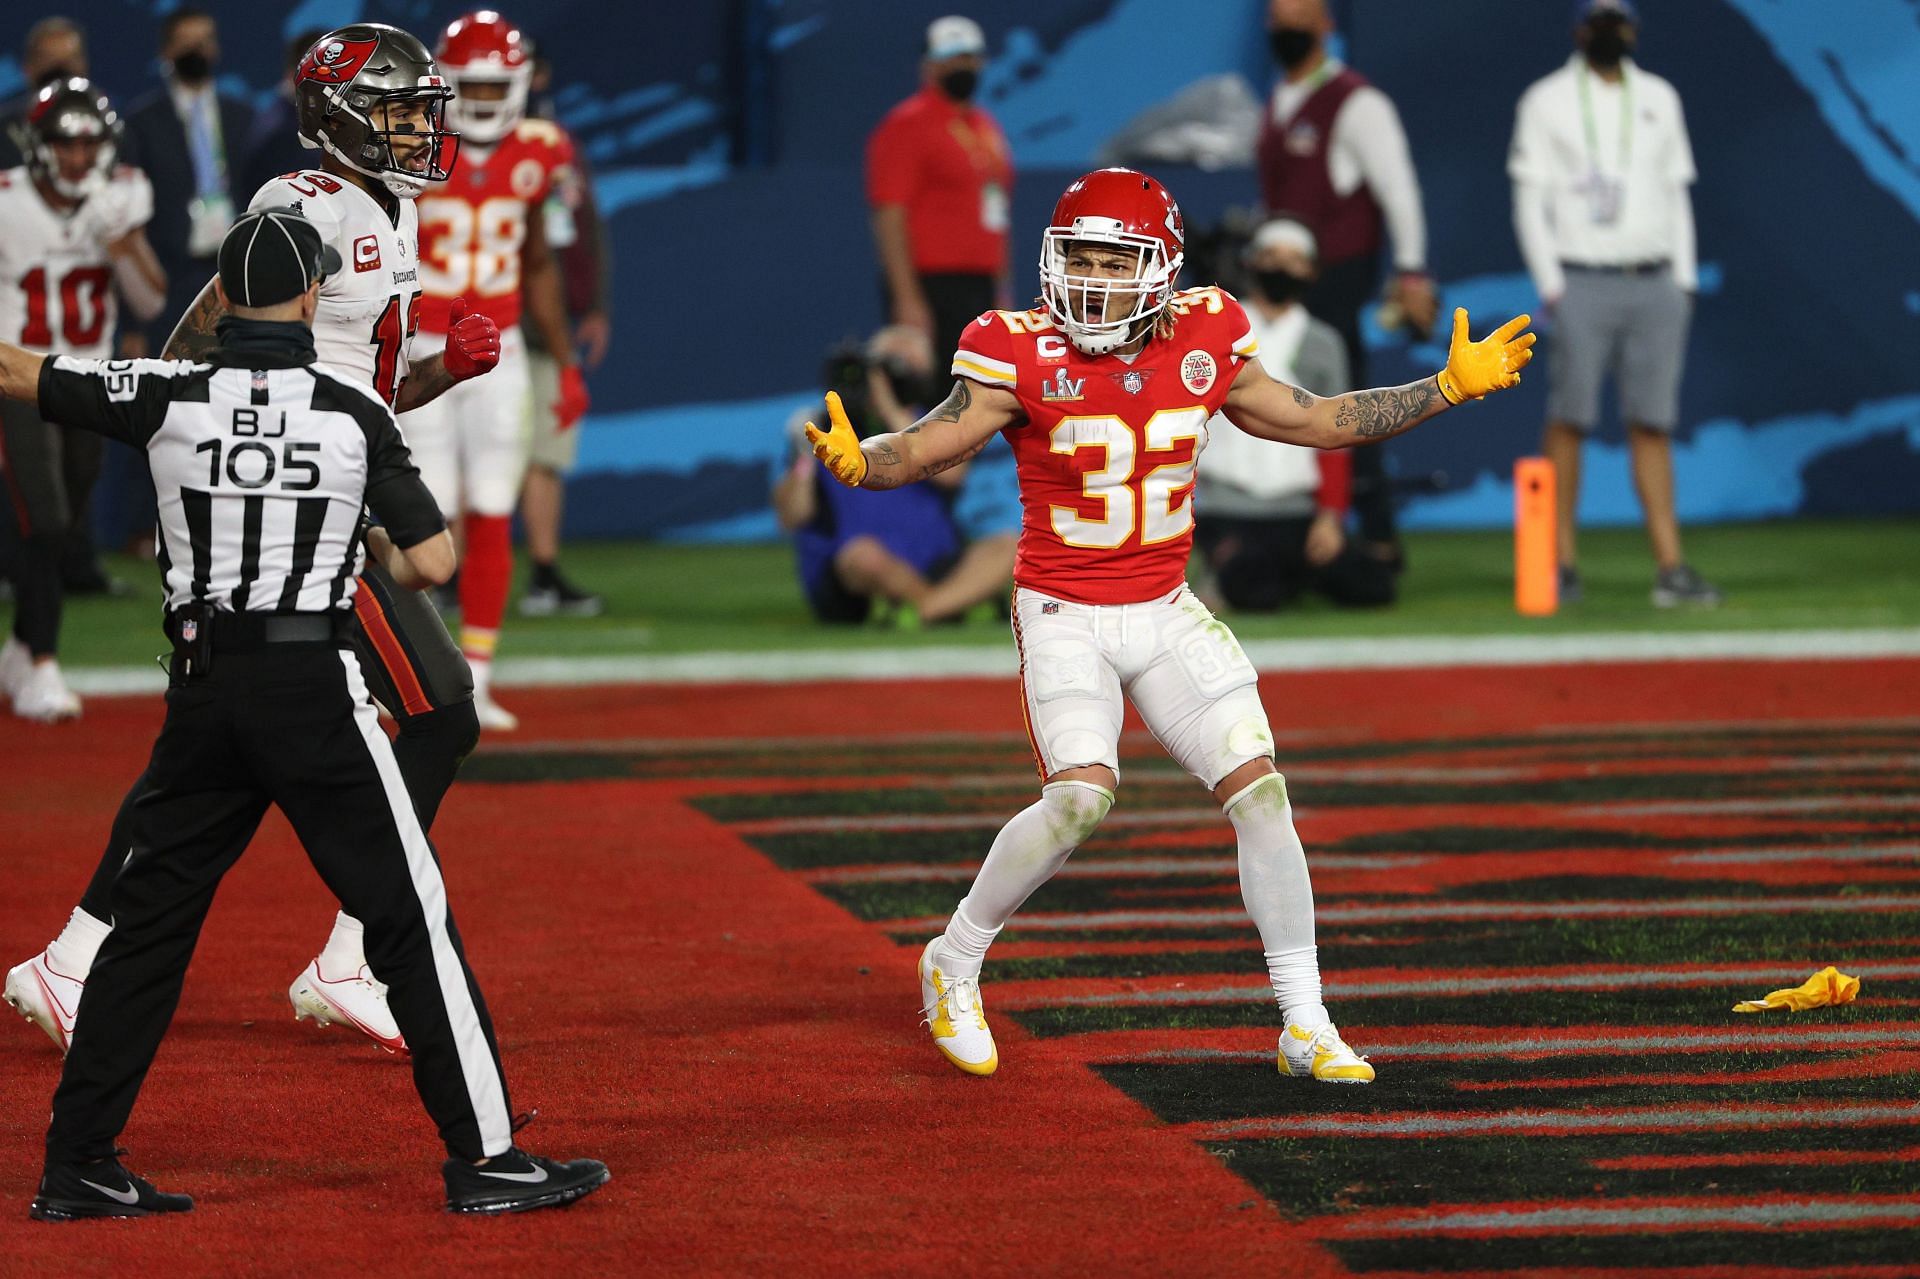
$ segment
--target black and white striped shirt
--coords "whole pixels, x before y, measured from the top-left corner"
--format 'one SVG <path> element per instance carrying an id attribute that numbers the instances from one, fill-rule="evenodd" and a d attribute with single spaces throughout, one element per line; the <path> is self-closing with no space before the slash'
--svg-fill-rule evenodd
<path id="1" fill-rule="evenodd" d="M 58 357 L 44 363 L 38 388 L 40 413 L 46 420 L 119 439 L 147 451 L 159 509 L 158 555 L 169 610 L 202 600 L 224 611 L 274 613 L 349 609 L 364 556 L 360 520 L 364 503 L 402 549 L 424 542 L 446 526 L 422 481 L 389 409 L 365 388 L 312 363 L 311 345 L 298 353 L 277 324 L 279 341 L 228 343 L 206 363 L 150 360 L 103 361 Z M 223 340 L 246 330 L 223 328 Z"/>

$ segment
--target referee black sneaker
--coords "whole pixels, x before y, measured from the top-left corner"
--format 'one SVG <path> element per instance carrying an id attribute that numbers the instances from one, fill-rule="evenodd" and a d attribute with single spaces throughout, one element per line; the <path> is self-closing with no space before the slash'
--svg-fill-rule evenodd
<path id="1" fill-rule="evenodd" d="M 480 1166 L 459 1158 L 448 1159 L 443 1166 L 448 1211 L 459 1213 L 510 1213 L 566 1205 L 591 1193 L 611 1179 L 606 1165 L 590 1158 L 561 1162 L 529 1154 L 515 1147 Z"/>
<path id="2" fill-rule="evenodd" d="M 130 1173 L 114 1157 L 92 1164 L 48 1165 L 29 1211 L 32 1218 L 55 1223 L 91 1218 L 128 1218 L 163 1213 L 183 1213 L 192 1210 L 193 1200 L 187 1195 L 162 1193 L 146 1180 Z"/>

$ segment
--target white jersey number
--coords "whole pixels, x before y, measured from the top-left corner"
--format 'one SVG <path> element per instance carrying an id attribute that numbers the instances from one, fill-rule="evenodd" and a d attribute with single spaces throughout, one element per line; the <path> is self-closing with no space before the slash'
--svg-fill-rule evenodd
<path id="1" fill-rule="evenodd" d="M 469 291 L 485 297 L 511 294 L 519 288 L 519 253 L 525 237 L 526 202 L 508 197 L 493 197 L 475 206 L 457 199 L 441 198 L 422 203 L 422 243 L 430 246 L 431 257 L 422 260 L 424 290 L 437 297 L 456 297 Z"/>
<path id="2" fill-rule="evenodd" d="M 1193 456 L 1159 465 L 1136 479 L 1134 473 L 1138 452 L 1134 430 L 1114 416 L 1064 417 L 1050 433 L 1050 448 L 1054 453 L 1073 454 L 1084 448 L 1100 448 L 1104 454 L 1103 465 L 1082 475 L 1082 496 L 1101 503 L 1102 515 L 1090 519 L 1077 507 L 1054 505 L 1051 512 L 1053 530 L 1067 545 L 1108 550 L 1123 545 L 1138 530 L 1142 546 L 1159 544 L 1187 534 L 1193 523 L 1191 499 L 1198 449 L 1208 415 L 1202 406 L 1158 411 L 1147 422 L 1143 431 L 1145 449 L 1157 452 L 1175 449 L 1183 439 L 1197 442 Z"/>

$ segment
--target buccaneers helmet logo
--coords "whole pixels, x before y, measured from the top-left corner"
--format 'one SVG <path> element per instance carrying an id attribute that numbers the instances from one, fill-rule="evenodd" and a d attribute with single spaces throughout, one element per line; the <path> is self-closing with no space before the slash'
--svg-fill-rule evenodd
<path id="1" fill-rule="evenodd" d="M 371 56 L 379 42 L 377 38 L 365 40 L 329 40 L 315 45 L 301 64 L 297 78 L 315 80 L 330 84 L 342 84 L 351 81 Z"/>

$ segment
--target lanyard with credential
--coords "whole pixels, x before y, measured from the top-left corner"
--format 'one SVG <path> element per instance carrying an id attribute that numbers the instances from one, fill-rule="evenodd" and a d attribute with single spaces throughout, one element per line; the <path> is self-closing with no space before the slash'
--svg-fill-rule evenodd
<path id="1" fill-rule="evenodd" d="M 1584 62 L 1579 69 L 1578 83 L 1585 135 L 1591 166 L 1596 173 L 1600 170 L 1600 146 L 1593 110 L 1589 81 L 1592 74 Z M 1621 67 L 1621 117 L 1619 151 L 1619 176 L 1624 179 L 1627 173 L 1632 144 L 1631 80 L 1625 63 Z"/>

